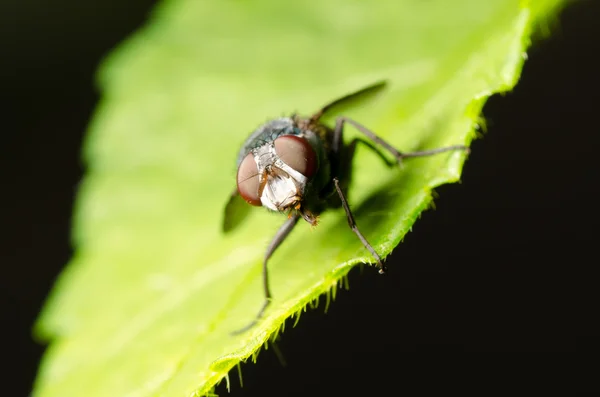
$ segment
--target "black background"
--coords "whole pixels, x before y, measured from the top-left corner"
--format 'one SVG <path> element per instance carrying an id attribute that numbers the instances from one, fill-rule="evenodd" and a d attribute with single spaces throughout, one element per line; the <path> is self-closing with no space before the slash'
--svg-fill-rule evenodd
<path id="1" fill-rule="evenodd" d="M 599 97 L 600 1 L 579 1 L 563 11 L 550 39 L 534 44 L 515 92 L 492 98 L 483 110 L 488 122 L 488 134 L 474 143 L 460 184 L 440 187 L 436 210 L 427 211 L 388 261 L 390 274 L 383 278 L 370 268 L 352 270 L 349 291 L 342 290 L 326 316 L 321 308 L 303 315 L 297 328 L 289 327 L 278 344 L 288 364 L 283 368 L 272 349 L 260 354 L 258 365 L 243 365 L 244 387 L 232 376 L 232 395 L 346 394 L 363 389 L 378 394 L 391 385 L 401 391 L 409 382 L 404 376 L 410 352 L 508 352 L 513 351 L 584 352 L 597 351 L 597 273 L 598 199 Z M 2 356 L 13 375 L 1 385 L 12 397 L 28 394 L 44 348 L 31 341 L 30 328 L 53 281 L 70 256 L 69 233 L 72 204 L 81 173 L 80 152 L 81 138 L 98 98 L 92 78 L 100 58 L 144 21 L 153 1 L 10 1 L 0 4 L 0 173 L 0 211 L 2 218 L 0 301 L 2 308 Z M 432 369 L 422 364 L 419 369 L 428 373 Z M 216 391 L 225 394 L 224 383 Z"/>

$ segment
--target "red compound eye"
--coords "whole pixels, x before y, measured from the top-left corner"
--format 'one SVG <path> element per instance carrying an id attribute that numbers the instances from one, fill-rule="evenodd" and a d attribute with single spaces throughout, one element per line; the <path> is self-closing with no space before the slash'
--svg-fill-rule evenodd
<path id="1" fill-rule="evenodd" d="M 237 185 L 238 191 L 242 198 L 251 205 L 258 206 L 262 205 L 258 192 L 259 188 L 259 178 L 257 165 L 251 152 L 244 159 L 239 166 L 237 176 Z"/>
<path id="2" fill-rule="evenodd" d="M 302 174 L 308 178 L 312 176 L 316 170 L 316 158 L 314 150 L 308 141 L 304 138 L 291 135 L 285 135 L 277 138 L 274 143 L 276 152 L 280 159 L 289 166 Z"/>

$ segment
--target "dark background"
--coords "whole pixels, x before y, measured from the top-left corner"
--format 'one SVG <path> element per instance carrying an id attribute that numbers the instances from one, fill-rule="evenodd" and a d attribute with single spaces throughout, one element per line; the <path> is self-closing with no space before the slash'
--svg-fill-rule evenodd
<path id="1" fill-rule="evenodd" d="M 563 12 L 551 38 L 533 45 L 521 81 L 513 93 L 491 98 L 484 111 L 490 131 L 474 143 L 461 183 L 439 188 L 436 211 L 427 211 L 388 261 L 390 272 L 385 278 L 368 268 L 350 272 L 351 291 L 342 290 L 326 316 L 321 308 L 303 315 L 297 328 L 289 327 L 278 344 L 288 364 L 283 368 L 271 349 L 260 354 L 258 365 L 243 365 L 244 388 L 240 388 L 235 372 L 232 377 L 232 395 L 343 394 L 366 389 L 377 395 L 391 385 L 401 391 L 408 382 L 402 376 L 411 363 L 409 352 L 504 352 L 517 351 L 584 352 L 597 351 L 598 281 L 597 274 L 598 198 L 599 98 L 600 1 L 578 1 Z M 60 1 L 10 1 L 0 4 L 0 192 L 2 224 L 0 296 L 2 323 L 1 353 L 12 374 L 1 386 L 12 396 L 24 396 L 29 392 L 43 348 L 32 341 L 29 330 L 53 281 L 70 256 L 69 231 L 74 193 L 81 177 L 80 142 L 98 97 L 92 77 L 102 56 L 143 23 L 153 2 L 148 0 Z M 222 384 L 216 392 L 226 393 Z"/>

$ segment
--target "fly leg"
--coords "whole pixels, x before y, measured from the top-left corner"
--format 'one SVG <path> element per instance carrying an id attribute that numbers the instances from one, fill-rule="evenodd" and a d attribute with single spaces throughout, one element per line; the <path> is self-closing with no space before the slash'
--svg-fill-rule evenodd
<path id="1" fill-rule="evenodd" d="M 383 153 L 381 151 L 375 144 L 370 141 L 360 138 L 355 138 L 348 144 L 347 155 L 347 161 L 352 161 L 356 147 L 359 143 L 366 146 L 379 156 L 382 161 L 389 167 L 397 166 L 397 161 L 391 160 Z"/>
<path id="2" fill-rule="evenodd" d="M 333 139 L 333 149 L 337 154 L 342 144 L 342 138 L 344 123 L 348 123 L 354 127 L 372 141 L 385 149 L 393 155 L 399 164 L 404 158 L 419 157 L 423 157 L 449 151 L 460 150 L 467 152 L 469 152 L 469 147 L 462 145 L 454 145 L 446 147 L 407 153 L 402 153 L 374 133 L 370 130 L 359 123 L 349 118 L 341 116 L 337 118 Z"/>
<path id="3" fill-rule="evenodd" d="M 400 164 L 403 159 L 414 157 L 422 157 L 450 151 L 459 150 L 469 153 L 469 147 L 462 145 L 456 145 L 435 149 L 406 153 L 402 153 L 371 131 L 359 123 L 351 119 L 342 116 L 337 118 L 333 136 L 332 149 L 335 157 L 339 161 L 348 162 L 348 164 L 344 164 L 339 171 L 345 172 L 345 175 L 337 175 L 333 180 L 336 190 L 342 202 L 343 207 L 346 213 L 349 226 L 376 260 L 380 275 L 385 273 L 386 269 L 382 262 L 381 258 L 359 230 L 357 226 L 337 177 L 340 176 L 347 181 L 351 167 L 349 163 L 351 161 L 357 144 L 362 143 L 370 148 L 389 166 L 394 165 L 391 161 L 387 159 L 375 144 L 386 150 L 395 157 L 396 163 Z M 344 125 L 346 123 L 350 124 L 367 137 L 371 142 L 356 137 L 351 143 L 342 150 L 343 142 L 342 138 Z"/>
<path id="4" fill-rule="evenodd" d="M 270 290 L 267 264 L 269 259 L 275 251 L 285 239 L 293 229 L 299 219 L 300 215 L 294 212 L 290 217 L 279 229 L 270 243 L 264 256 L 262 273 L 263 285 L 265 300 L 262 306 L 252 321 L 244 327 L 233 332 L 234 335 L 242 333 L 248 330 L 257 324 L 271 302 L 272 296 Z"/>
<path id="5" fill-rule="evenodd" d="M 333 179 L 333 181 L 337 192 L 342 202 L 343 207 L 346 213 L 348 223 L 353 232 L 356 234 L 363 244 L 376 260 L 380 275 L 386 273 L 386 267 L 384 266 L 380 257 L 371 245 L 362 234 L 359 230 L 357 226 L 352 213 L 349 207 L 346 199 L 339 185 L 339 181 L 337 177 Z"/>

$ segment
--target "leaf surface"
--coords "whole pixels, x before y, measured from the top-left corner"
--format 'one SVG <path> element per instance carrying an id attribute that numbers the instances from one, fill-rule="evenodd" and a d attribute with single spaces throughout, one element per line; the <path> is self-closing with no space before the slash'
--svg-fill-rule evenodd
<path id="1" fill-rule="evenodd" d="M 284 218 L 257 208 L 243 224 L 230 233 L 222 234 L 223 209 L 235 182 L 235 160 L 239 147 L 252 130 L 268 119 L 297 112 L 308 115 L 331 100 L 385 78 L 391 84 L 381 95 L 345 110 L 343 114 L 354 118 L 403 151 L 422 150 L 456 144 L 469 144 L 480 121 L 480 111 L 489 94 L 509 90 L 516 84 L 534 25 L 555 10 L 562 1 L 472 0 L 395 0 L 371 2 L 333 0 L 320 2 L 170 0 L 162 2 L 147 25 L 110 55 L 98 75 L 103 98 L 89 127 L 84 153 L 88 171 L 78 194 L 73 235 L 76 253 L 58 281 L 35 329 L 39 337 L 51 341 L 37 380 L 34 396 L 140 397 L 204 395 L 235 365 L 253 354 L 291 316 L 320 295 L 334 288 L 354 264 L 373 260 L 347 225 L 342 209 L 324 213 L 314 231 L 302 221 L 270 260 L 273 302 L 262 321 L 247 333 L 233 337 L 230 332 L 250 322 L 262 303 L 261 260 L 267 245 Z M 348 196 L 360 229 L 380 254 L 387 255 L 409 230 L 421 211 L 429 206 L 433 187 L 459 179 L 465 155 L 459 152 L 406 161 L 402 168 L 388 169 L 375 154 L 359 148 L 354 165 L 354 180 Z M 346 140 L 359 133 L 347 127 Z"/>

